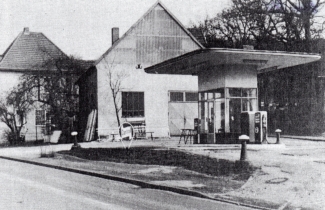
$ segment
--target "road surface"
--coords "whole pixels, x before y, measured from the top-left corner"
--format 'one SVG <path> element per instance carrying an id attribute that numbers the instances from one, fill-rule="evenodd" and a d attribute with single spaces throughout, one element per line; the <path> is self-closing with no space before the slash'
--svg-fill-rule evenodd
<path id="1" fill-rule="evenodd" d="M 224 210 L 231 209 L 249 209 L 247 208 L 225 203 L 218 202 L 210 200 L 197 198 L 164 191 L 149 189 L 143 189 L 137 186 L 70 172 L 23 163 L 0 159 L 0 184 L 1 188 L 0 199 L 0 203 L 1 209 L 12 210 L 23 209 L 39 210 L 76 209 L 80 210 L 85 209 L 110 209 L 114 210 L 135 209 L 143 210 L 148 209 L 170 209 L 174 210 L 189 209 L 220 209 Z"/>

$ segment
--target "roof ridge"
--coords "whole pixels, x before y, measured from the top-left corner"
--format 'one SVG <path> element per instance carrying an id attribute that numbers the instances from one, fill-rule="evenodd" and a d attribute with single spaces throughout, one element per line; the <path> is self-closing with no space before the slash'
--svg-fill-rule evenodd
<path id="1" fill-rule="evenodd" d="M 198 44 L 198 45 L 202 49 L 206 48 L 193 36 L 179 20 L 162 4 L 160 0 L 158 0 L 138 19 L 123 35 L 104 53 L 95 61 L 94 65 L 97 65 L 105 56 L 109 54 L 109 52 L 117 46 L 120 42 L 122 40 L 130 33 L 133 28 L 138 25 L 139 22 L 143 20 L 145 16 L 149 14 L 157 5 L 160 5 L 175 22 L 184 30 L 186 34 L 190 36 L 190 37 L 194 42 Z"/>

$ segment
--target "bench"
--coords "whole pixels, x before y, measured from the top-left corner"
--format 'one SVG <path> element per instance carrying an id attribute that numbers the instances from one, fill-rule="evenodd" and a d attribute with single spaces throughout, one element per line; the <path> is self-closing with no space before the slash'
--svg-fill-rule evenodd
<path id="1" fill-rule="evenodd" d="M 145 125 L 141 125 L 135 124 L 137 125 L 133 125 L 134 131 L 134 138 L 137 139 L 142 138 L 146 138 L 146 127 Z"/>
<path id="2" fill-rule="evenodd" d="M 134 139 L 148 138 L 147 137 L 147 133 L 148 133 L 150 132 L 146 132 L 146 127 L 145 120 L 141 120 L 137 119 L 136 120 L 132 119 L 132 121 L 130 118 L 129 120 L 125 121 L 129 123 L 133 126 L 134 132 Z M 151 135 L 152 137 L 152 134 Z"/>

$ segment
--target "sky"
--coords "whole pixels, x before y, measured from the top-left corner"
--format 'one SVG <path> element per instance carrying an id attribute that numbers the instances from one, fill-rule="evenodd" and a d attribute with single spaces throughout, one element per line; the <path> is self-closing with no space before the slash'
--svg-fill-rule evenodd
<path id="1" fill-rule="evenodd" d="M 111 45 L 111 27 L 120 27 L 120 37 L 158 0 L 1 0 L 0 5 L 0 55 L 2 54 L 23 29 L 25 27 L 29 27 L 30 32 L 42 32 L 64 52 L 69 55 L 73 55 L 86 60 L 98 59 Z M 230 0 L 160 0 L 183 25 L 188 26 L 203 20 L 208 16 L 212 17 L 226 7 L 230 5 Z"/>

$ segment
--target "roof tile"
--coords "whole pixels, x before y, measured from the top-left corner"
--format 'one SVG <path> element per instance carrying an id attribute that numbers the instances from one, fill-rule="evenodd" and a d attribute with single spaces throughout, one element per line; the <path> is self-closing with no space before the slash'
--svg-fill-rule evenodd
<path id="1" fill-rule="evenodd" d="M 50 68 L 46 65 L 49 59 L 55 59 L 62 56 L 66 56 L 63 52 L 44 35 L 41 33 L 30 32 L 29 34 L 20 33 L 18 36 L 8 48 L 2 56 L 2 60 L 0 62 L 0 69 L 25 70 L 43 70 Z"/>

